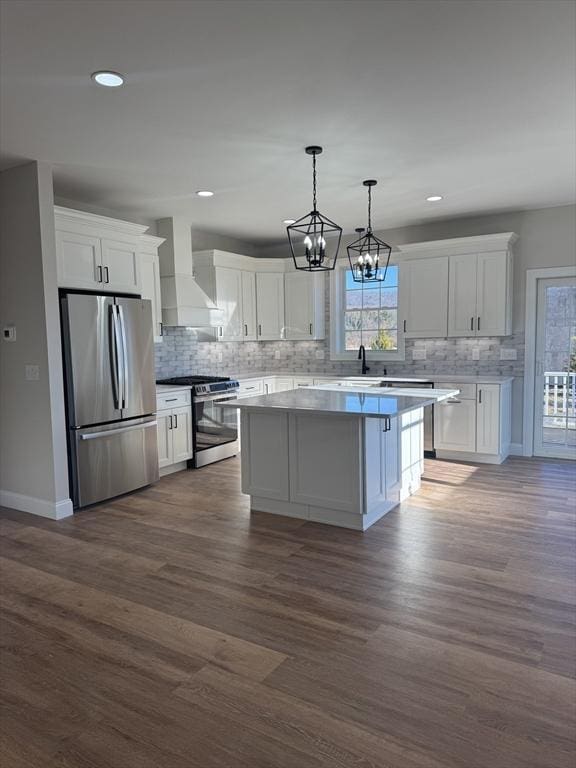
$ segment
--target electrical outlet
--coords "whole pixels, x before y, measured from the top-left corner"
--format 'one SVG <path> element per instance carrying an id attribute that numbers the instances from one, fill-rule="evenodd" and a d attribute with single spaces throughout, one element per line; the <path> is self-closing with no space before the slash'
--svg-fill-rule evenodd
<path id="1" fill-rule="evenodd" d="M 28 381 L 35 381 L 39 380 L 39 365 L 25 365 L 25 379 Z"/>
<path id="2" fill-rule="evenodd" d="M 16 326 L 7 326 L 3 328 L 2 337 L 5 341 L 14 342 L 16 341 Z"/>
<path id="3" fill-rule="evenodd" d="M 471 360 L 476 361 L 480 360 L 480 351 L 479 347 L 474 347 L 476 348 L 472 348 L 471 355 Z"/>
<path id="4" fill-rule="evenodd" d="M 513 348 L 500 348 L 500 360 L 517 360 L 517 350 Z"/>
<path id="5" fill-rule="evenodd" d="M 415 360 L 426 360 L 427 358 L 427 350 L 424 348 L 414 348 L 412 351 L 412 359 Z"/>
<path id="6" fill-rule="evenodd" d="M 320 350 L 316 350 L 315 355 L 315 359 L 320 360 L 324 360 L 325 358 L 325 351 L 322 349 L 318 349 Z"/>
<path id="7" fill-rule="evenodd" d="M 217 358 L 218 362 L 223 362 L 223 352 L 221 351 L 220 350 L 217 354 Z"/>
<path id="8" fill-rule="evenodd" d="M 281 351 L 279 350 L 275 350 L 274 354 L 274 358 L 277 360 L 280 360 L 281 358 Z"/>

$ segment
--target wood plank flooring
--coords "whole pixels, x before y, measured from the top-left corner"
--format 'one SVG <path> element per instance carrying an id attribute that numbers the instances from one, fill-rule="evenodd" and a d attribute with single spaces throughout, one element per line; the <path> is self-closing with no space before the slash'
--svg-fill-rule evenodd
<path id="1" fill-rule="evenodd" d="M 570 462 L 511 459 L 500 467 L 428 461 L 422 490 L 364 534 L 250 511 L 240 489 L 238 459 L 167 477 L 153 487 L 56 523 L 5 509 L 1 514 L 1 715 L 0 766 L 8 768 L 575 768 L 575 566 L 576 468 Z"/>

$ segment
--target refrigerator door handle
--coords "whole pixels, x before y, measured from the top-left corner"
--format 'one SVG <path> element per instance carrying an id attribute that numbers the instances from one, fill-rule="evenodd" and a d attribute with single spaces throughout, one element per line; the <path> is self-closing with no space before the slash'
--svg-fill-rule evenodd
<path id="1" fill-rule="evenodd" d="M 128 407 L 128 383 L 129 369 L 126 336 L 126 329 L 123 309 L 121 305 L 117 305 L 117 309 L 120 326 L 122 342 L 122 366 L 123 370 L 122 377 L 123 388 L 122 401 L 122 408 L 124 409 Z"/>
<path id="2" fill-rule="evenodd" d="M 120 398 L 120 385 L 119 362 L 119 351 L 118 340 L 119 342 L 116 314 L 116 307 L 112 304 L 109 308 L 110 352 L 110 359 L 112 382 L 113 387 L 114 407 L 119 410 L 121 409 Z"/>
<path id="3" fill-rule="evenodd" d="M 155 420 L 144 423 L 115 429 L 105 430 L 104 431 L 88 433 L 80 435 L 80 440 L 90 440 L 124 433 L 137 430 L 145 429 L 157 426 L 157 421 Z"/>

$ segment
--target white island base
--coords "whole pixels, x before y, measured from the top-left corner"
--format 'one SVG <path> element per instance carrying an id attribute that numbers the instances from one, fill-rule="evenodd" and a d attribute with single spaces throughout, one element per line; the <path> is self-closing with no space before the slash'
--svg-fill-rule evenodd
<path id="1" fill-rule="evenodd" d="M 357 530 L 366 530 L 401 501 L 419 489 L 423 470 L 423 408 L 418 408 L 389 417 L 371 417 L 363 415 L 337 415 L 308 411 L 289 411 L 254 408 L 241 409 L 242 461 L 242 490 L 251 497 L 251 510 L 294 517 Z"/>

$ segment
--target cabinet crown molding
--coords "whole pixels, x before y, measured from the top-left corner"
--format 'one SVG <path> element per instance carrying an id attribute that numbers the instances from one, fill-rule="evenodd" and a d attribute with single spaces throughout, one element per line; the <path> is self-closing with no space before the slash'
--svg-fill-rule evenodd
<path id="1" fill-rule="evenodd" d="M 96 227 L 102 230 L 108 230 L 112 232 L 122 232 L 133 235 L 143 235 L 150 227 L 104 216 L 58 206 L 54 206 L 54 213 L 56 221 L 56 228 L 61 230 L 67 227 L 77 228 L 80 225 Z"/>
<path id="2" fill-rule="evenodd" d="M 512 232 L 447 239 L 405 244 L 396 246 L 400 258 L 405 257 L 418 257 L 473 254 L 478 253 L 496 251 L 507 251 L 516 241 L 519 236 Z"/>

